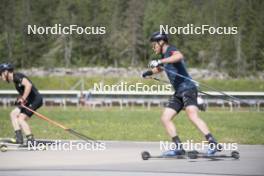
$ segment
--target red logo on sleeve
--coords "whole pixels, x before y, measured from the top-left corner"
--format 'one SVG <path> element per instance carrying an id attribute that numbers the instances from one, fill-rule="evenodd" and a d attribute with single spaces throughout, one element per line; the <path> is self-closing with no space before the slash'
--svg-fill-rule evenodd
<path id="1" fill-rule="evenodd" d="M 172 55 L 176 54 L 177 51 L 171 51 L 170 54 Z"/>

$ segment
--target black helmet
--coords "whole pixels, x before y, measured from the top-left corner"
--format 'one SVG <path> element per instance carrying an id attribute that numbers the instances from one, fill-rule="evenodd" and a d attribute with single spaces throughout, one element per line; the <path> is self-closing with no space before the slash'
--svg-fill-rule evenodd
<path id="1" fill-rule="evenodd" d="M 8 63 L 2 63 L 4 64 L 0 64 L 0 73 L 4 72 L 5 70 L 12 71 L 14 70 L 14 68 L 12 64 Z"/>
<path id="2" fill-rule="evenodd" d="M 160 33 L 160 31 L 156 31 L 158 32 L 154 32 L 151 36 L 150 41 L 153 42 L 157 42 L 161 40 L 165 40 L 163 41 L 168 42 L 168 37 L 166 33 L 165 35 L 165 32 Z"/>

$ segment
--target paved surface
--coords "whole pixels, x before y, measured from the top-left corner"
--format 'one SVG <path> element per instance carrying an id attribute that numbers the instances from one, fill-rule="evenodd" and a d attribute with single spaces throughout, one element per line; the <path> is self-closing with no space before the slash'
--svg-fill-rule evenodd
<path id="1" fill-rule="evenodd" d="M 75 150 L 67 151 L 53 151 L 49 150 L 43 151 L 16 151 L 0 152 L 0 175 L 13 176 L 21 175 L 36 176 L 59 175 L 63 176 L 68 175 L 93 175 L 116 176 L 122 175 L 131 176 L 137 175 L 156 176 L 181 175 L 185 176 L 202 175 L 247 175 L 251 176 L 258 175 L 264 175 L 264 145 L 243 145 L 237 146 L 241 156 L 241 160 L 225 159 L 216 160 L 204 159 L 198 159 L 194 160 L 188 159 L 156 159 L 143 161 L 140 154 L 142 151 L 147 150 L 154 154 L 160 154 L 159 143 L 151 142 L 105 142 L 106 151 L 89 151 L 85 150 L 79 151 Z"/>

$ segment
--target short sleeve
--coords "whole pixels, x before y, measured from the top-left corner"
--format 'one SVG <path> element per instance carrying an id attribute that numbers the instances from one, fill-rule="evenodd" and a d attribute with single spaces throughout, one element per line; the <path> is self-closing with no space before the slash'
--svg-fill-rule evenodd
<path id="1" fill-rule="evenodd" d="M 170 46 L 169 51 L 168 51 L 170 56 L 173 55 L 174 52 L 178 51 L 176 47 L 174 46 Z"/>
<path id="2" fill-rule="evenodd" d="M 22 74 L 14 74 L 14 82 L 17 83 L 22 83 L 22 81 L 24 77 Z"/>

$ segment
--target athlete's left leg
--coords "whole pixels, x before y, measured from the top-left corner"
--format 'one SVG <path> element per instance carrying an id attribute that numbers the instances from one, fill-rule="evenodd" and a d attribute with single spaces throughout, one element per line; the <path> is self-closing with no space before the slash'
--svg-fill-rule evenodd
<path id="1" fill-rule="evenodd" d="M 15 131 L 15 142 L 19 144 L 23 144 L 23 136 L 20 125 L 19 126 L 18 117 L 19 113 L 20 115 L 20 110 L 19 108 L 15 108 L 15 109 L 11 111 L 10 116 L 10 117 L 14 131 Z"/>
<path id="2" fill-rule="evenodd" d="M 193 105 L 191 105 L 186 107 L 186 112 L 188 117 L 191 121 L 204 135 L 206 139 L 209 143 L 208 155 L 209 154 L 213 154 L 218 151 L 222 150 L 222 146 L 218 144 L 216 140 L 210 132 L 208 127 L 206 123 L 200 118 L 198 114 L 198 110 L 197 106 Z"/>
<path id="3" fill-rule="evenodd" d="M 29 141 L 33 142 L 34 141 L 34 137 L 31 131 L 31 129 L 28 123 L 27 122 L 27 121 L 29 118 L 26 114 L 22 113 L 20 113 L 18 117 L 18 121 L 23 131 L 26 136 L 28 143 Z"/>
<path id="4" fill-rule="evenodd" d="M 189 119 L 201 132 L 205 135 L 209 134 L 210 132 L 206 123 L 200 118 L 198 114 L 198 110 L 197 106 L 193 105 L 191 105 L 186 107 L 186 112 Z"/>
<path id="5" fill-rule="evenodd" d="M 202 132 L 209 144 L 208 154 L 213 154 L 218 150 L 217 147 L 221 148 L 221 146 L 219 145 L 217 145 L 217 141 L 216 140 L 210 132 L 210 131 L 206 123 L 200 118 L 198 114 L 197 99 L 197 94 L 198 94 L 196 89 L 191 89 L 183 93 L 183 99 L 185 110 L 190 121 Z"/>

